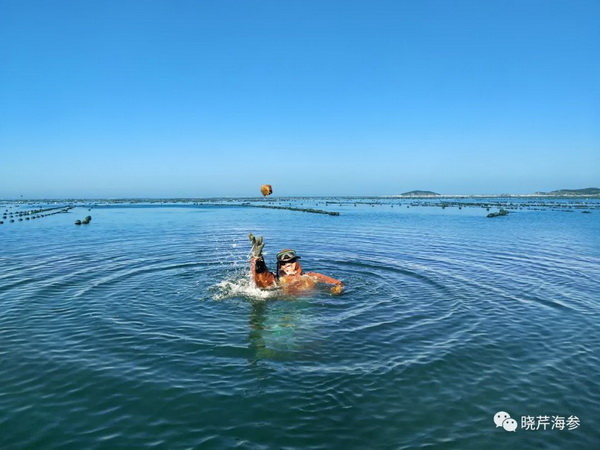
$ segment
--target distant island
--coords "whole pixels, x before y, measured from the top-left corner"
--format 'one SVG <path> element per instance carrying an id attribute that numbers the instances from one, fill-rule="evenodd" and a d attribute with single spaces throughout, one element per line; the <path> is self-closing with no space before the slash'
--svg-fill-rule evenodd
<path id="1" fill-rule="evenodd" d="M 407 192 L 400 194 L 403 196 L 440 196 L 440 194 L 430 191 L 418 190 L 415 190 Z"/>
<path id="2" fill-rule="evenodd" d="M 549 192 L 536 192 L 536 195 L 553 196 L 595 196 L 600 195 L 600 188 L 585 188 L 583 189 L 565 189 L 557 190 Z"/>
<path id="3" fill-rule="evenodd" d="M 470 194 L 457 194 L 447 195 L 425 190 L 414 190 L 397 195 L 397 197 L 491 197 L 504 197 L 508 198 L 513 197 L 600 197 L 600 188 L 586 188 L 582 189 L 563 189 L 546 192 L 536 192 L 533 194 Z"/>

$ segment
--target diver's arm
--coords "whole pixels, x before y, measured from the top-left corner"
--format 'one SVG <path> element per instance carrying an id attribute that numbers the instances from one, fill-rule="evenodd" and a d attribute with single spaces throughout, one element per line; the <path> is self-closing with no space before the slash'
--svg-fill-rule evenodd
<path id="1" fill-rule="evenodd" d="M 251 273 L 253 279 L 257 287 L 262 288 L 273 287 L 276 283 L 276 278 L 274 274 L 269 271 L 263 257 L 259 256 L 260 257 L 252 257 L 250 261 L 250 265 Z"/>
<path id="2" fill-rule="evenodd" d="M 313 278 L 322 283 L 333 285 L 330 289 L 331 293 L 335 295 L 342 295 L 344 288 L 342 281 L 333 278 L 319 273 L 313 272 L 308 272 L 304 274 Z"/>
<path id="3" fill-rule="evenodd" d="M 264 260 L 262 253 L 265 244 L 262 237 L 256 238 L 251 232 L 249 235 L 249 239 L 252 245 L 252 256 L 250 262 L 251 275 L 257 287 L 262 288 L 266 288 L 271 287 L 277 284 L 277 280 L 274 274 L 269 271 Z"/>
<path id="4" fill-rule="evenodd" d="M 342 281 L 333 278 L 319 273 L 313 272 L 306 272 L 305 275 L 307 275 L 317 279 L 320 282 L 328 284 L 339 285 L 339 286 L 343 285 Z"/>

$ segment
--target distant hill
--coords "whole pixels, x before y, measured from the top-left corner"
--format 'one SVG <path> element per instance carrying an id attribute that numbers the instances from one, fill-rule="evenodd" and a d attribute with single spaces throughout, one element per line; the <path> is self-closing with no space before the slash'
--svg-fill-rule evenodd
<path id="1" fill-rule="evenodd" d="M 439 196 L 440 194 L 430 191 L 416 190 L 415 190 L 401 194 L 403 196 Z"/>
<path id="2" fill-rule="evenodd" d="M 557 190 L 549 192 L 539 192 L 535 194 L 545 195 L 566 196 L 593 196 L 600 195 L 600 188 L 585 188 L 583 189 L 565 189 Z"/>

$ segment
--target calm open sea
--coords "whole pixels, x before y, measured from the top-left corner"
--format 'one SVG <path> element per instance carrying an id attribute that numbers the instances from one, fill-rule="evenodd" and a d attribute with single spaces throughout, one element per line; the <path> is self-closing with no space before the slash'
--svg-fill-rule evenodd
<path id="1" fill-rule="evenodd" d="M 0 449 L 105 448 L 377 449 L 430 448 L 477 449 L 600 448 L 600 202 L 595 200 L 540 205 L 529 200 L 516 201 L 508 216 L 487 219 L 487 209 L 471 205 L 442 207 L 393 199 L 287 199 L 276 204 L 341 212 L 339 216 L 211 204 L 77 206 L 68 213 L 11 223 L 9 215 L 0 226 Z M 320 291 L 306 298 L 288 299 L 253 289 L 248 281 L 249 232 L 264 236 L 266 259 L 273 268 L 276 251 L 290 246 L 300 252 L 304 269 L 342 279 L 348 288 L 341 297 Z M 504 422 L 496 426 L 493 416 L 501 410 L 515 419 L 516 429 Z M 1 212 L 32 210 L 36 206 L 3 202 Z M 73 225 L 89 214 L 93 221 L 88 225 Z"/>

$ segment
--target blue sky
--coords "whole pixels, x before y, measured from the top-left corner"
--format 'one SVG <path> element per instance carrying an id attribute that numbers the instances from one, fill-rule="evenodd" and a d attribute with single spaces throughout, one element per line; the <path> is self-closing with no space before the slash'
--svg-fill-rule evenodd
<path id="1" fill-rule="evenodd" d="M 334 195 L 388 195 L 420 188 L 445 193 L 525 193 L 563 188 L 600 187 L 600 3 L 596 0 L 457 0 L 367 0 L 128 0 L 0 0 L 0 198 L 257 196 L 260 184 L 272 183 L 275 196 Z"/>

